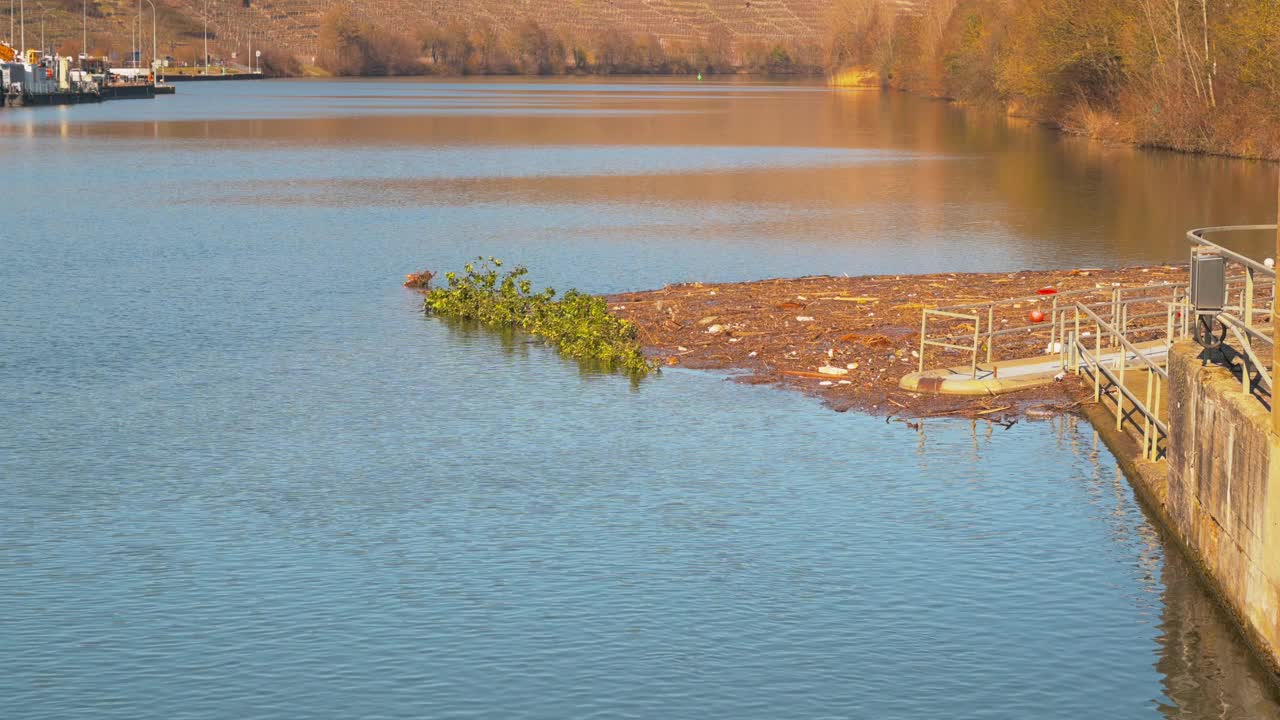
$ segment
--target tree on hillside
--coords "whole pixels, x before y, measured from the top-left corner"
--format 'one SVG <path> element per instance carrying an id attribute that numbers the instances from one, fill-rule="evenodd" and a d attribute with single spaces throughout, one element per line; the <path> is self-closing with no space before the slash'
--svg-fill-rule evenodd
<path id="1" fill-rule="evenodd" d="M 443 27 L 429 26 L 420 31 L 419 38 L 421 50 L 435 67 L 438 72 L 447 72 L 453 74 L 460 74 L 467 71 L 467 65 L 473 51 L 471 40 L 466 28 L 455 22 Z"/>
<path id="2" fill-rule="evenodd" d="M 264 48 L 258 61 L 262 74 L 267 77 L 295 77 L 302 74 L 302 65 L 298 58 L 291 53 L 275 48 Z"/>
<path id="3" fill-rule="evenodd" d="M 339 4 L 330 8 L 322 18 L 318 41 L 318 61 L 321 67 L 337 75 L 361 75 L 365 73 L 365 49 L 363 45 L 363 27 L 349 5 Z"/>
<path id="4" fill-rule="evenodd" d="M 635 72 L 635 57 L 636 53 L 634 39 L 628 34 L 616 28 L 609 28 L 596 39 L 594 55 L 596 72 L 608 74 Z"/>
<path id="5" fill-rule="evenodd" d="M 892 65 L 893 30 L 894 18 L 893 11 L 880 0 L 836 0 L 829 9 L 827 16 L 827 30 L 824 42 L 827 68 L 864 67 L 883 71 Z"/>
<path id="6" fill-rule="evenodd" d="M 528 74 L 548 75 L 563 69 L 564 46 L 558 39 L 532 19 L 525 19 L 514 29 L 511 40 L 512 54 L 521 72 Z"/>

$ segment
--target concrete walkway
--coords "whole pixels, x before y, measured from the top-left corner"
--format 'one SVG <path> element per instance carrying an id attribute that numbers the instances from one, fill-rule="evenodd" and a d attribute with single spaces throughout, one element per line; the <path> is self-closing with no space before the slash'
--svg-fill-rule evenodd
<path id="1" fill-rule="evenodd" d="M 951 367 L 912 373 L 902 378 L 898 387 L 911 391 L 973 396 L 996 395 L 1051 384 L 1063 370 L 1061 359 L 1057 353 L 1041 356 L 979 364 L 975 378 L 969 365 Z M 1167 347 L 1163 339 L 1135 344 L 1141 354 L 1160 366 L 1167 360 Z M 1121 349 L 1103 349 L 1100 359 L 1110 367 L 1118 367 Z M 1141 361 L 1135 353 L 1127 352 L 1127 362 L 1137 374 L 1143 372 L 1140 368 Z"/>

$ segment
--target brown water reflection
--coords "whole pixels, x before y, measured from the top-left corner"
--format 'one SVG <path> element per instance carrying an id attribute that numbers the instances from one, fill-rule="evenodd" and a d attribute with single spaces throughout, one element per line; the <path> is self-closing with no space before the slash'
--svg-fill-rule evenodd
<path id="1" fill-rule="evenodd" d="M 931 249 L 960 242 L 975 267 L 1109 265 L 1181 260 L 1185 254 L 1184 231 L 1194 226 L 1267 222 L 1275 217 L 1276 167 L 1264 163 L 1098 145 L 1014 120 L 901 94 L 796 85 L 566 84 L 459 83 L 355 85 L 302 83 L 274 85 L 293 106 L 262 101 L 261 117 L 100 122 L 0 125 L 0 133 L 157 142 L 178 149 L 212 146 L 274 156 L 285 166 L 298 154 L 345 158 L 329 172 L 312 167 L 295 177 L 256 176 L 212 182 L 212 190 L 230 202 L 262 204 L 427 206 L 506 202 L 631 205 L 674 204 L 698 208 L 770 204 L 780 211 L 754 228 L 783 242 L 819 240 L 823 245 L 907 243 L 927 256 Z M 541 157 L 490 165 L 478 173 L 432 172 L 436 152 L 449 148 L 543 150 Z M 682 229 L 733 244 L 743 227 L 694 217 Z M 557 168 L 557 156 L 566 148 L 610 150 L 581 168 Z M 378 152 L 394 152 L 417 160 L 390 173 Z M 753 152 L 747 166 L 716 162 L 716 153 Z M 1242 241 L 1242 250 L 1264 255 L 1270 247 L 1266 238 Z M 834 154 L 818 163 L 787 154 L 794 150 Z M 701 159 L 681 160 L 689 150 L 701 151 Z M 923 263 L 918 271 L 955 269 Z M 207 199 L 204 192 L 178 200 Z M 872 158 L 845 155 L 875 152 Z"/>
<path id="2" fill-rule="evenodd" d="M 1250 720 L 1280 716 L 1280 693 L 1254 658 L 1250 657 L 1237 632 L 1226 618 L 1225 612 L 1206 592 L 1195 570 L 1182 554 L 1171 549 L 1166 552 L 1160 578 L 1165 586 L 1160 658 L 1155 667 L 1162 673 L 1166 694 L 1172 703 L 1161 707 L 1167 717 L 1180 719 L 1219 718 Z M 1242 666 L 1252 670 L 1241 673 Z"/>

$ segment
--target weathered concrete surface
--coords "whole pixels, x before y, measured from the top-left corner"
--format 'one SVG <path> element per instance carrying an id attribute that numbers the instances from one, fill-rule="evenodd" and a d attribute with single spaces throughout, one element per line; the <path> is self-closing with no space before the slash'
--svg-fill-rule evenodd
<path id="1" fill-rule="evenodd" d="M 1176 344 L 1168 357 L 1170 429 L 1167 478 L 1162 480 L 1153 473 L 1131 473 L 1145 495 L 1213 585 L 1250 640 L 1274 671 L 1280 671 L 1280 449 L 1270 432 L 1270 413 L 1255 399 L 1242 393 L 1239 381 L 1222 367 L 1201 365 L 1201 348 L 1191 340 Z"/>

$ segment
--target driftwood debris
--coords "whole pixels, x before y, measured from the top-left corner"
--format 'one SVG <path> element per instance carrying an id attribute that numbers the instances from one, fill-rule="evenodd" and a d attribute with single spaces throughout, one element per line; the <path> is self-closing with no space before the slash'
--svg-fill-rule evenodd
<path id="1" fill-rule="evenodd" d="M 1017 418 L 1034 406 L 1033 414 L 1073 409 L 1083 396 L 1081 385 L 1071 377 L 1046 387 L 1000 396 L 1001 407 L 991 408 L 991 397 L 972 398 L 911 393 L 897 388 L 900 377 L 918 368 L 921 309 L 972 304 L 976 307 L 995 300 L 1034 296 L 1047 285 L 1063 291 L 1186 282 L 1186 267 L 1158 266 L 1107 270 L 1028 271 L 1012 273 L 815 277 L 718 284 L 679 284 L 652 291 L 619 294 L 606 298 L 612 312 L 635 323 L 647 354 L 668 364 L 693 368 L 743 371 L 734 380 L 755 384 L 775 384 L 813 394 L 838 411 L 856 409 L 879 415 L 926 417 L 940 416 Z M 1001 338 L 1002 354 L 1028 356 L 1044 353 L 1044 336 Z M 1000 308 L 994 322 L 1011 327 L 1026 324 L 1028 311 L 1046 306 L 1032 299 L 1027 305 Z M 968 356 L 930 346 L 924 357 L 926 368 L 967 364 Z M 698 324 L 698 319 L 714 318 L 711 326 Z M 848 371 L 839 375 L 830 374 L 832 367 Z M 693 319 L 677 325 L 674 317 Z"/>

